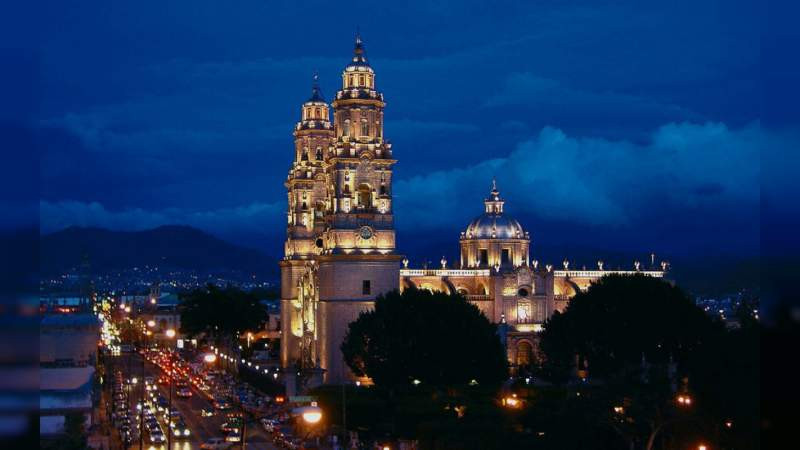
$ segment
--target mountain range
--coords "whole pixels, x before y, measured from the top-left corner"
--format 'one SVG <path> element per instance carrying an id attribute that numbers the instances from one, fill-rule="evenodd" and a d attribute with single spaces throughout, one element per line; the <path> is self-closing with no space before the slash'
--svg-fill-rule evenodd
<path id="1" fill-rule="evenodd" d="M 278 273 L 277 259 L 257 250 L 243 247 L 227 242 L 200 230 L 188 226 L 170 225 L 142 231 L 115 231 L 99 228 L 71 227 L 40 237 L 40 270 L 43 275 L 59 274 L 78 267 L 87 261 L 90 273 L 101 273 L 112 270 L 149 266 L 206 272 L 236 271 L 247 274 L 257 274 L 263 276 L 274 276 Z"/>

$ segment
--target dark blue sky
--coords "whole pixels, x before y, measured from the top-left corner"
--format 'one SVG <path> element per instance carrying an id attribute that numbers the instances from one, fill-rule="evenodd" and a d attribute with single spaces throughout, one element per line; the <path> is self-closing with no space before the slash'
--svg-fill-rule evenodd
<path id="1" fill-rule="evenodd" d="M 762 13 L 754 2 L 511 2 L 310 2 L 278 1 L 220 2 L 195 0 L 183 2 L 55 2 L 35 13 L 44 31 L 31 42 L 33 57 L 27 58 L 37 105 L 29 112 L 32 134 L 41 149 L 39 215 L 44 233 L 72 225 L 93 225 L 119 229 L 142 229 L 169 223 L 191 224 L 233 241 L 281 254 L 284 234 L 285 191 L 282 184 L 292 157 L 292 127 L 309 92 L 311 73 L 319 69 L 324 94 L 329 98 L 339 86 L 340 72 L 349 59 L 356 26 L 360 28 L 379 86 L 387 101 L 385 136 L 393 141 L 397 159 L 395 189 L 399 250 L 417 260 L 457 254 L 458 233 L 482 210 L 481 201 L 495 175 L 509 211 L 531 232 L 534 248 L 555 258 L 588 252 L 657 253 L 674 257 L 752 257 L 759 253 L 760 149 L 796 147 L 798 132 L 781 113 L 765 118 L 762 66 Z"/>

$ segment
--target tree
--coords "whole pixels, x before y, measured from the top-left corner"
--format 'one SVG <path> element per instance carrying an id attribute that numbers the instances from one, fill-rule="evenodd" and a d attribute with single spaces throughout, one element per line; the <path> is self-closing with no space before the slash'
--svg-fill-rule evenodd
<path id="1" fill-rule="evenodd" d="M 556 313 L 545 324 L 541 339 L 541 348 L 546 358 L 546 365 L 556 372 L 562 372 L 575 364 L 576 356 L 586 363 L 589 372 L 594 377 L 613 377 L 628 369 L 640 367 L 643 360 L 649 364 L 665 364 L 671 359 L 679 365 L 684 365 L 690 354 L 720 328 L 677 287 L 663 280 L 639 274 L 630 276 L 613 274 L 601 278 L 586 291 L 576 294 L 562 314 Z"/>
<path id="2" fill-rule="evenodd" d="M 416 380 L 429 386 L 443 387 L 469 384 L 473 380 L 487 386 L 499 385 L 507 375 L 506 357 L 495 326 L 473 305 L 460 296 L 415 289 L 405 289 L 402 294 L 396 291 L 377 297 L 374 310 L 361 313 L 357 320 L 351 323 L 341 348 L 348 365 L 357 376 L 369 376 L 379 386 L 390 388 L 409 386 Z"/>
<path id="3" fill-rule="evenodd" d="M 181 317 L 181 331 L 191 336 L 201 333 L 217 336 L 225 336 L 229 337 L 248 330 L 255 330 L 261 327 L 266 320 L 268 315 L 266 307 L 260 302 L 257 296 L 234 287 L 227 287 L 222 289 L 210 284 L 204 289 L 198 289 L 180 295 L 179 309 Z"/>
<path id="4" fill-rule="evenodd" d="M 690 407 L 676 405 L 676 391 L 688 389 L 697 392 L 699 388 L 689 375 L 698 355 L 708 350 L 725 332 L 724 327 L 710 318 L 677 287 L 660 279 L 639 275 L 611 275 L 601 278 L 586 291 L 576 295 L 563 313 L 554 315 L 545 325 L 540 341 L 546 365 L 551 371 L 564 377 L 577 361 L 588 370 L 589 376 L 602 382 L 592 388 L 592 394 L 583 396 L 585 402 L 594 402 L 598 411 L 605 412 L 597 419 L 617 433 L 631 448 L 638 443 L 649 449 L 666 439 L 682 438 L 688 442 L 701 432 L 708 438 L 710 434 L 706 412 L 695 403 Z"/>

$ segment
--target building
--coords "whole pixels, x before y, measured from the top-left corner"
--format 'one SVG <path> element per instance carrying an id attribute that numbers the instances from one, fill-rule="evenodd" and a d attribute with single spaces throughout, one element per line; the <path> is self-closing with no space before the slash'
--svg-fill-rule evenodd
<path id="1" fill-rule="evenodd" d="M 315 76 L 311 96 L 301 107 L 301 119 L 294 128 L 295 157 L 285 184 L 288 192 L 287 236 L 284 258 L 281 262 L 281 361 L 283 366 L 298 365 L 304 368 L 322 368 L 326 382 L 336 382 L 351 377 L 339 350 L 348 324 L 361 312 L 371 308 L 377 295 L 399 288 L 398 273 L 402 257 L 396 254 L 392 198 L 392 168 L 395 162 L 391 144 L 383 136 L 384 97 L 376 88 L 376 75 L 367 60 L 363 43 L 357 36 L 352 60 L 342 71 L 342 86 L 329 107 L 320 90 Z"/>
<path id="2" fill-rule="evenodd" d="M 525 366 L 535 362 L 538 345 L 537 335 L 546 319 L 556 311 L 562 311 L 574 295 L 588 288 L 591 283 L 608 274 L 629 274 L 640 273 L 656 277 L 663 277 L 668 263 L 662 262 L 659 268 L 655 268 L 655 256 L 651 255 L 650 267 L 646 268 L 639 262 L 634 262 L 632 270 L 607 270 L 602 260 L 597 262 L 597 269 L 570 269 L 570 261 L 564 260 L 559 268 L 531 259 L 531 236 L 520 223 L 504 211 L 504 202 L 494 180 L 491 190 L 484 202 L 484 212 L 470 222 L 460 237 L 460 259 L 454 268 L 448 268 L 446 259 L 441 260 L 439 269 L 408 269 L 408 261 L 404 260 L 400 271 L 401 289 L 415 288 L 461 294 L 482 311 L 492 322 L 504 324 L 507 357 L 512 366 Z"/>
<path id="3" fill-rule="evenodd" d="M 93 391 L 98 342 L 100 338 L 100 323 L 96 316 L 88 313 L 77 314 L 54 314 L 44 316 L 40 323 L 40 434 L 44 437 L 54 436 L 62 433 L 66 414 L 76 413 L 85 415 L 87 428 L 93 424 L 93 411 L 95 400 Z"/>
<path id="4" fill-rule="evenodd" d="M 530 236 L 519 223 L 504 212 L 504 203 L 495 184 L 484 203 L 484 213 L 471 222 L 461 236 L 461 257 L 457 269 L 448 269 L 444 258 L 438 270 L 407 268 L 408 262 L 396 253 L 392 195 L 392 168 L 395 163 L 391 144 L 383 135 L 385 98 L 376 88 L 376 74 L 369 64 L 360 37 L 356 37 L 354 55 L 342 72 L 342 86 L 329 106 L 322 94 L 315 75 L 310 98 L 301 106 L 301 117 L 294 129 L 294 159 L 285 184 L 288 196 L 287 235 L 284 258 L 281 263 L 281 366 L 323 370 L 324 382 L 335 383 L 352 379 L 353 375 L 343 362 L 340 347 L 349 323 L 357 318 L 359 313 L 373 307 L 375 298 L 386 291 L 413 287 L 462 293 L 493 321 L 507 324 L 506 342 L 511 363 L 527 363 L 533 359 L 537 332 L 549 314 L 565 307 L 570 297 L 607 273 L 600 264 L 597 270 L 571 270 L 566 260 L 561 271 L 530 259 Z M 664 271 L 647 271 L 654 276 L 662 276 Z"/>

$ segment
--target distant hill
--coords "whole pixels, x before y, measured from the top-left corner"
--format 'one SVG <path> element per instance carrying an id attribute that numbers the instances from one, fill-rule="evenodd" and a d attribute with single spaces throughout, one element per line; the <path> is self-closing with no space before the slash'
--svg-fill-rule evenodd
<path id="1" fill-rule="evenodd" d="M 40 237 L 40 262 L 42 274 L 57 274 L 80 266 L 87 256 L 91 273 L 102 273 L 109 270 L 157 265 L 164 268 L 175 268 L 202 272 L 233 271 L 270 276 L 278 272 L 276 260 L 257 250 L 245 248 L 226 242 L 200 230 L 186 226 L 163 226 L 151 230 L 128 232 L 94 228 L 72 227 Z"/>

